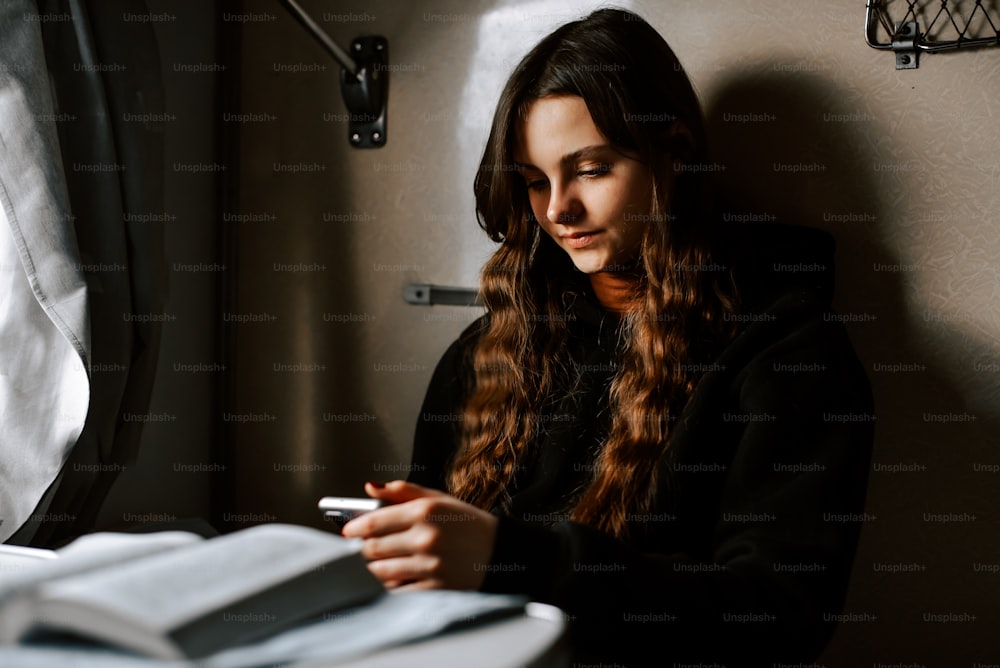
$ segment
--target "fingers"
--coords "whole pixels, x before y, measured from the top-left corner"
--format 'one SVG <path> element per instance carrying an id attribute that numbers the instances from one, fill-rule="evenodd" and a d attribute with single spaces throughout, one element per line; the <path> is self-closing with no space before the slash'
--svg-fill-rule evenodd
<path id="1" fill-rule="evenodd" d="M 418 498 L 433 496 L 446 496 L 443 492 L 418 485 L 402 480 L 397 480 L 384 483 L 366 482 L 365 491 L 369 496 L 392 503 L 401 503 Z"/>
<path id="2" fill-rule="evenodd" d="M 400 502 L 364 514 L 344 525 L 342 535 L 346 537 L 354 537 L 369 538 L 407 531 L 410 527 L 428 520 L 439 520 L 448 516 L 436 509 L 442 505 L 446 505 L 450 497 L 441 493 L 416 486 L 412 486 L 430 494 L 410 499 L 405 502 Z"/>
<path id="3" fill-rule="evenodd" d="M 440 561 L 425 556 L 415 555 L 413 556 L 378 560 L 370 562 L 368 566 L 369 571 L 387 587 L 400 591 L 412 589 L 433 589 L 442 587 L 442 582 L 436 577 L 440 567 Z"/>
<path id="4" fill-rule="evenodd" d="M 410 507 L 404 504 L 385 507 L 364 514 L 348 522 L 342 529 L 342 536 L 349 537 L 371 538 L 408 530 L 418 518 Z"/>
<path id="5" fill-rule="evenodd" d="M 403 593 L 409 591 L 426 590 L 443 588 L 443 585 L 439 581 L 435 580 L 425 579 L 399 585 L 394 588 L 394 591 Z"/>
<path id="6" fill-rule="evenodd" d="M 386 534 L 380 537 L 367 538 L 364 542 L 361 552 L 364 557 L 369 560 L 378 560 L 411 555 L 415 553 L 424 553 L 428 550 L 420 548 L 432 541 L 420 537 L 428 533 L 428 529 L 421 527 L 414 527 L 405 531 Z"/>

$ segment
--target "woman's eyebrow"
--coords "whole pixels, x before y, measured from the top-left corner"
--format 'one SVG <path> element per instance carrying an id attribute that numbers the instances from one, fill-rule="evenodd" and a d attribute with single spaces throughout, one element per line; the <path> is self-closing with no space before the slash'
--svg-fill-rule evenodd
<path id="1" fill-rule="evenodd" d="M 569 166 L 583 159 L 590 159 L 598 157 L 604 154 L 612 148 L 609 144 L 598 144 L 584 147 L 567 154 L 560 158 L 560 164 L 563 166 Z M 515 161 L 514 165 L 518 171 L 543 171 L 532 164 L 517 162 Z"/>
<path id="2" fill-rule="evenodd" d="M 584 159 L 592 159 L 606 154 L 612 147 L 608 144 L 600 144 L 584 147 L 564 156 L 560 159 L 560 163 L 565 166 L 573 164 Z"/>

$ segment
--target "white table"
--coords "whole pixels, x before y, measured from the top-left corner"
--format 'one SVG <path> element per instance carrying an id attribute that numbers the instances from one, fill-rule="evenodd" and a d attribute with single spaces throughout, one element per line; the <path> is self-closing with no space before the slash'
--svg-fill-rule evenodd
<path id="1" fill-rule="evenodd" d="M 317 668 L 331 666 L 346 668 L 474 668 L 569 668 L 571 661 L 564 615 L 558 608 L 536 603 L 529 603 L 523 615 L 508 617 L 455 630 L 420 641 L 395 646 L 356 658 L 349 658 L 338 661 L 317 659 L 305 662 L 282 664 L 302 668 Z M 0 665 L 21 668 L 48 668 L 68 666 L 75 668 L 157 668 L 205 665 L 199 662 L 185 663 L 159 661 L 98 649 L 87 651 L 69 647 L 0 647 Z"/>
<path id="2" fill-rule="evenodd" d="M 458 630 L 420 642 L 387 649 L 359 659 L 335 665 L 345 668 L 465 668 L 552 668 L 569 667 L 571 663 L 564 613 L 557 608 L 539 603 L 529 603 L 524 616 L 506 619 L 484 625 Z M 323 664 L 307 664 L 311 667 Z"/>

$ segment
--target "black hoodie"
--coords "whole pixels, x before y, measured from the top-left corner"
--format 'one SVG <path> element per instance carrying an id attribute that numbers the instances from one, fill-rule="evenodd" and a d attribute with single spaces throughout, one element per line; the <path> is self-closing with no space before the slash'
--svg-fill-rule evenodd
<path id="1" fill-rule="evenodd" d="M 575 660 L 602 665 L 687 665 L 766 666 L 813 661 L 828 641 L 842 607 L 862 519 L 875 419 L 869 383 L 837 314 L 832 312 L 834 241 L 822 231 L 776 225 L 733 227 L 716 255 L 732 272 L 742 305 L 735 317 L 742 330 L 705 370 L 684 412 L 673 422 L 667 459 L 660 463 L 669 476 L 653 513 L 631 518 L 634 538 L 625 543 L 567 518 L 574 499 L 588 479 L 607 427 L 607 387 L 616 365 L 617 317 L 603 312 L 585 286 L 567 302 L 571 353 L 580 381 L 540 415 L 539 435 L 515 480 L 511 510 L 501 515 L 494 552 L 482 588 L 486 591 L 522 593 L 562 608 L 570 621 Z M 459 444 L 462 409 L 472 383 L 470 356 L 483 326 L 482 319 L 469 327 L 444 355 L 433 375 L 417 426 L 410 481 L 444 490 L 446 472 Z"/>

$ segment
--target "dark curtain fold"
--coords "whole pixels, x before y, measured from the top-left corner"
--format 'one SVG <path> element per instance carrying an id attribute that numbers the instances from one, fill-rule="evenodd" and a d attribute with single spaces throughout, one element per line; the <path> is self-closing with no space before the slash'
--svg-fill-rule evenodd
<path id="1" fill-rule="evenodd" d="M 72 21 L 49 21 L 42 24 L 45 52 L 56 108 L 61 153 L 90 300 L 92 354 L 91 363 L 91 402 L 84 430 L 57 480 L 38 507 L 48 507 L 30 542 L 36 545 L 57 545 L 92 528 L 101 505 L 117 475 L 135 460 L 155 378 L 166 296 L 167 266 L 163 245 L 164 101 L 159 54 L 152 25 L 133 18 L 149 12 L 143 0 L 38 0 L 41 14 L 71 15 Z"/>

